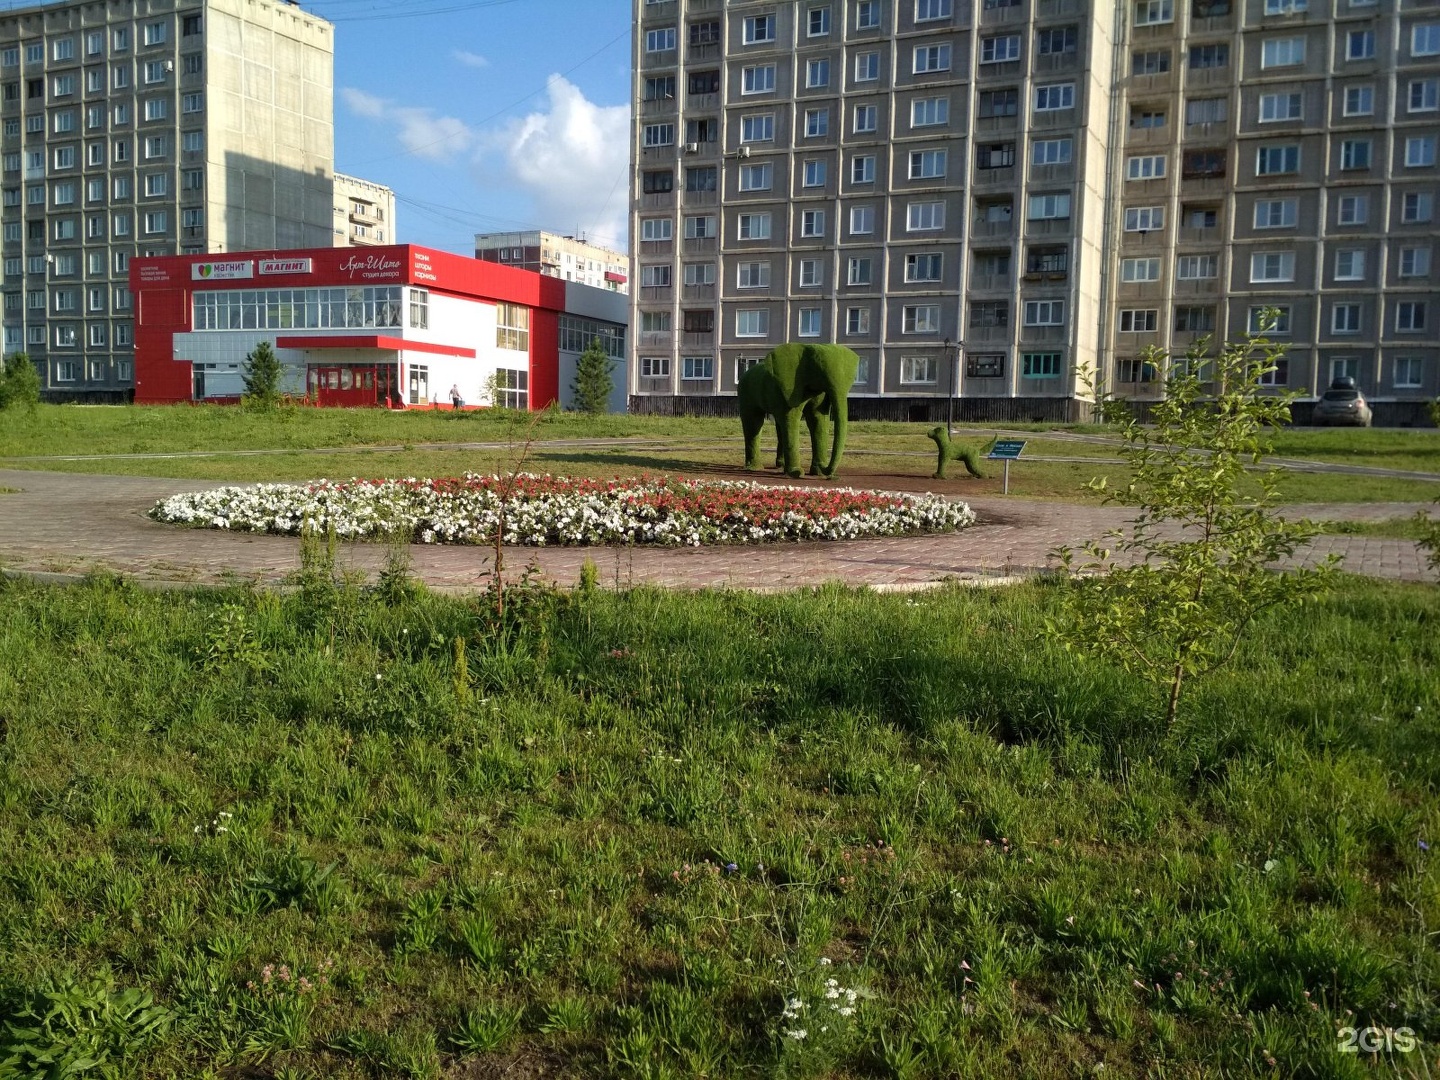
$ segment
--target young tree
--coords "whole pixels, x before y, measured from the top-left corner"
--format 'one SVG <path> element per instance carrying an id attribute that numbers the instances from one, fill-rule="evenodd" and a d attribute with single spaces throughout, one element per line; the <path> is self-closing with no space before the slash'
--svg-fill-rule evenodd
<path id="1" fill-rule="evenodd" d="M 40 399 L 41 379 L 38 371 L 26 352 L 19 352 L 0 363 L 0 410 L 23 406 L 33 410 Z"/>
<path id="2" fill-rule="evenodd" d="M 575 377 L 572 386 L 576 408 L 583 412 L 594 414 L 607 412 L 610 395 L 614 388 L 612 372 L 612 362 L 601 340 L 597 336 L 578 360 Z"/>
<path id="3" fill-rule="evenodd" d="M 269 342 L 261 341 L 247 357 L 242 372 L 245 403 L 263 408 L 275 407 L 280 398 L 280 381 L 283 369 Z"/>
<path id="4" fill-rule="evenodd" d="M 1120 456 L 1131 470 L 1127 485 L 1110 489 L 1103 478 L 1090 482 L 1108 501 L 1137 510 L 1132 528 L 1081 548 L 1087 560 L 1077 566 L 1072 549 L 1061 549 L 1062 566 L 1071 574 L 1064 605 L 1067 618 L 1054 627 L 1068 648 L 1102 657 L 1146 679 L 1166 693 L 1165 724 L 1173 724 L 1185 684 L 1228 663 L 1248 625 L 1266 609 L 1314 595 L 1326 585 L 1334 569 L 1335 557 L 1315 568 L 1276 568 L 1316 531 L 1308 523 L 1284 519 L 1277 510 L 1277 471 L 1246 471 L 1270 451 L 1269 433 L 1289 422 L 1292 395 L 1267 394 L 1260 385 L 1283 357 L 1284 346 L 1250 334 L 1242 343 L 1228 343 L 1212 358 L 1203 340 L 1170 372 L 1164 400 L 1152 406 L 1149 425 L 1141 423 L 1124 401 L 1106 400 L 1103 414 L 1120 439 Z M 1154 348 L 1142 359 L 1163 368 L 1166 357 Z"/>

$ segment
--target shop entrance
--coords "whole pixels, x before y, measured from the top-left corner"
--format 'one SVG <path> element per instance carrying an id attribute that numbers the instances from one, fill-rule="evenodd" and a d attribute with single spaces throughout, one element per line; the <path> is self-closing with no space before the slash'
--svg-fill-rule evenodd
<path id="1" fill-rule="evenodd" d="M 396 408 L 400 403 L 395 397 L 396 369 L 394 365 L 332 365 L 313 365 L 308 368 L 308 393 L 322 407 L 351 407 L 377 405 Z"/>

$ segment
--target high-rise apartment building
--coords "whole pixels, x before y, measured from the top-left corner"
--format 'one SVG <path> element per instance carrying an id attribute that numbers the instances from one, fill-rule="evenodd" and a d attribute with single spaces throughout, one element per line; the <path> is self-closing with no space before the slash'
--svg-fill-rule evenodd
<path id="1" fill-rule="evenodd" d="M 3 234 L 3 329 L 5 354 L 26 350 L 42 369 L 46 393 L 55 398 L 117 398 L 133 384 L 134 309 L 128 263 L 133 256 L 327 245 L 332 237 L 333 29 L 330 23 L 281 0 L 80 0 L 0 13 L 0 222 Z"/>
<path id="2" fill-rule="evenodd" d="M 1138 359 L 1149 343 L 1178 356 L 1201 335 L 1236 336 L 1278 307 L 1274 336 L 1291 346 L 1276 383 L 1312 395 L 1338 375 L 1354 375 L 1385 421 L 1412 420 L 1440 386 L 1440 294 L 1434 265 L 1440 117 L 1440 11 L 1422 0 L 1139 0 L 1115 5 L 1039 0 L 636 0 L 632 218 L 634 364 L 630 380 L 637 407 L 663 407 L 664 398 L 726 395 L 745 366 L 784 340 L 842 341 L 863 357 L 854 395 L 879 399 L 875 415 L 936 415 L 952 395 L 972 417 L 1080 416 L 1090 378 L 1131 397 L 1159 394 L 1163 375 Z"/>
<path id="3" fill-rule="evenodd" d="M 484 261 L 495 262 L 620 293 L 628 292 L 628 260 L 624 254 L 573 236 L 564 236 L 541 230 L 477 234 L 475 238 L 475 257 Z"/>
<path id="4" fill-rule="evenodd" d="M 363 179 L 336 172 L 334 176 L 333 210 L 334 218 L 334 246 L 384 246 L 397 244 L 395 194 L 391 188 Z"/>

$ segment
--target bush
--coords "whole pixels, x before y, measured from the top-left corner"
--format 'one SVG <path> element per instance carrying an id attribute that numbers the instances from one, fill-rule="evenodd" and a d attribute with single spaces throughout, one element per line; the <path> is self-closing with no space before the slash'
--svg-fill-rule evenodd
<path id="1" fill-rule="evenodd" d="M 0 369 L 0 410 L 21 405 L 33 409 L 39 400 L 41 385 L 39 372 L 26 353 L 20 352 L 10 356 Z"/>
<path id="2" fill-rule="evenodd" d="M 274 408 L 280 401 L 280 381 L 283 369 L 269 342 L 261 341 L 247 357 L 242 374 L 245 389 L 243 397 L 245 404 L 263 408 Z"/>

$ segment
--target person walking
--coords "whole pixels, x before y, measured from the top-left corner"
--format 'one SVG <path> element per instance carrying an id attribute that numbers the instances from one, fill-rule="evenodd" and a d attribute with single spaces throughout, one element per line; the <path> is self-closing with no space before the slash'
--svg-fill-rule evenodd
<path id="1" fill-rule="evenodd" d="M 452 384 L 449 394 L 452 401 L 453 408 L 457 411 L 465 404 L 457 384 Z"/>

